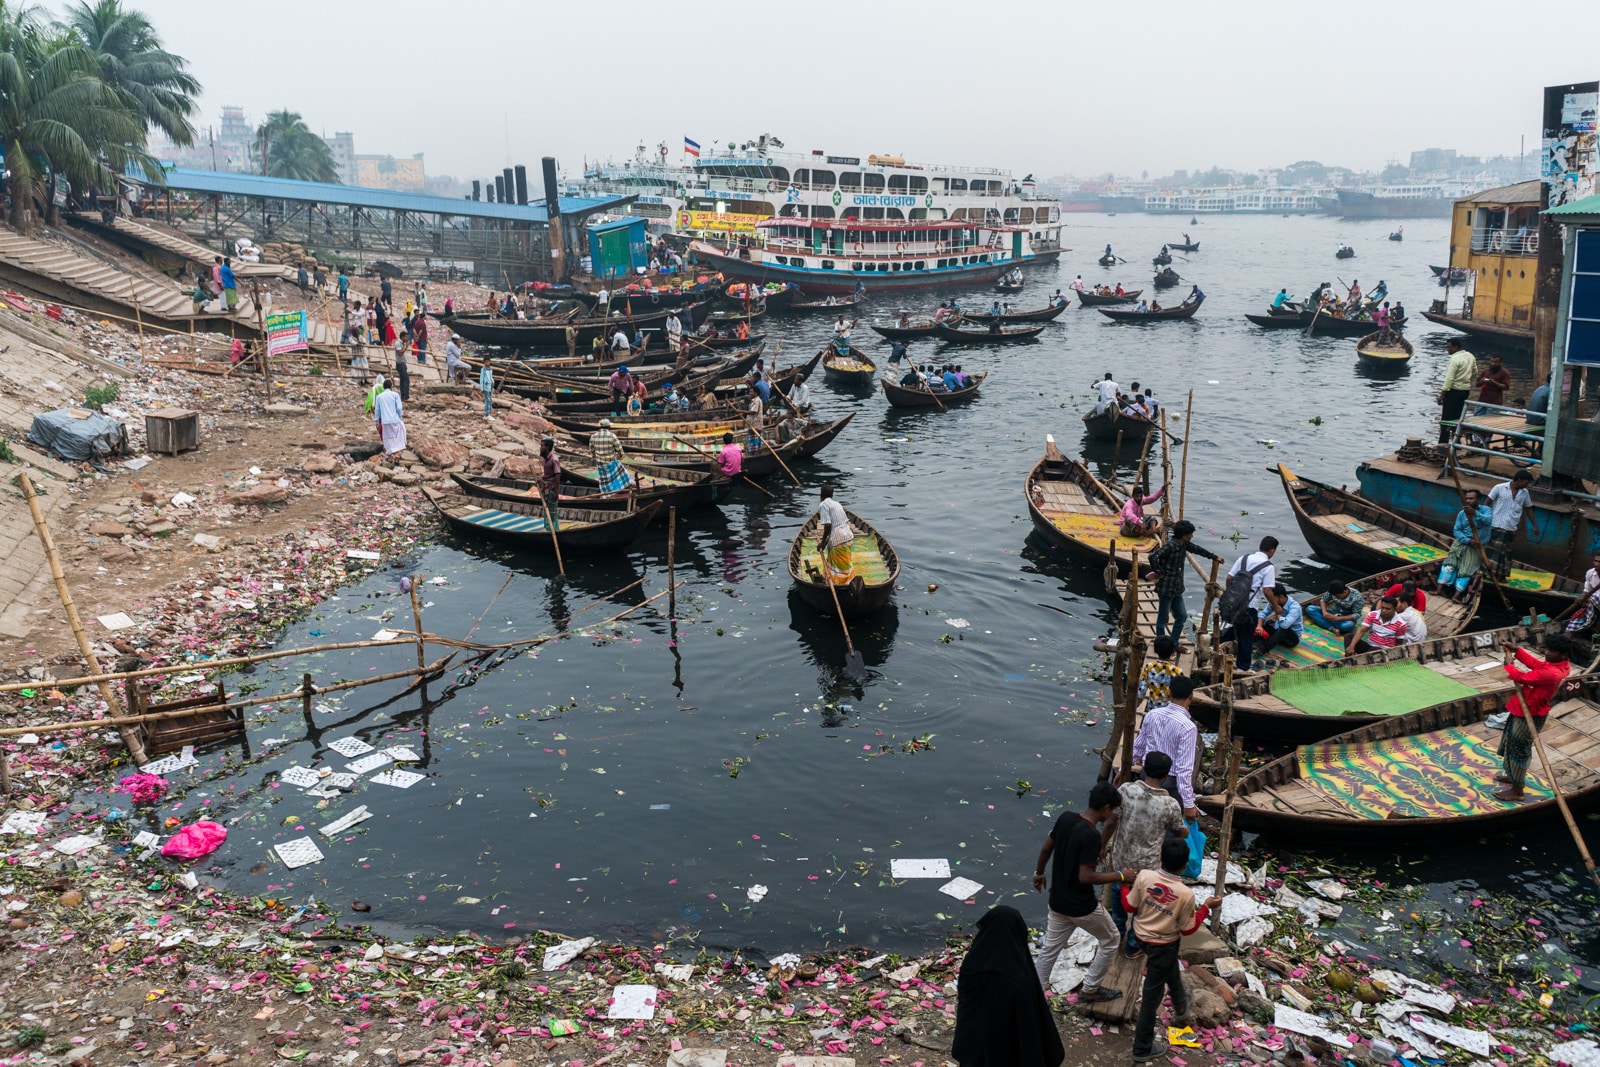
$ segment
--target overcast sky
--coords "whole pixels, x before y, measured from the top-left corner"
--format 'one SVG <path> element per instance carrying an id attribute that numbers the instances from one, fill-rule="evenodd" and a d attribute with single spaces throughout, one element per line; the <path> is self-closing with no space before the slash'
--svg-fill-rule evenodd
<path id="1" fill-rule="evenodd" d="M 855 155 L 896 152 L 914 160 L 992 164 L 1038 175 L 1265 167 L 1306 159 L 1372 169 L 1426 147 L 1456 148 L 1464 154 L 1517 154 L 1522 135 L 1535 150 L 1543 85 L 1600 78 L 1600 4 L 1576 0 L 1523 12 L 1501 0 L 1334 4 L 1090 0 L 1060 4 L 803 0 L 784 3 L 674 4 L 347 2 L 280 0 L 251 11 L 179 0 L 128 0 L 152 17 L 170 49 L 187 57 L 204 85 L 200 125 L 215 124 L 222 104 L 241 104 L 253 120 L 278 107 L 298 111 L 317 132 L 353 131 L 357 153 L 426 154 L 426 172 L 471 179 L 554 154 L 565 172 L 577 173 L 585 157 L 624 159 L 638 143 L 668 142 L 676 163 L 685 134 L 707 146 L 772 133 L 793 149 Z"/>

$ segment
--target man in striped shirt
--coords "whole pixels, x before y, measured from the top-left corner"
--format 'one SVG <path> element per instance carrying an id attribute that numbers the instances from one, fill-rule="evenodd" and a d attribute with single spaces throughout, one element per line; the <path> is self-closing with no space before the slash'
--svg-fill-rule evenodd
<path id="1" fill-rule="evenodd" d="M 1385 596 L 1380 599 L 1378 608 L 1365 615 L 1353 634 L 1351 648 L 1354 653 L 1371 651 L 1381 648 L 1393 648 L 1405 641 L 1410 629 L 1408 622 L 1399 614 L 1397 598 L 1390 596 Z"/>

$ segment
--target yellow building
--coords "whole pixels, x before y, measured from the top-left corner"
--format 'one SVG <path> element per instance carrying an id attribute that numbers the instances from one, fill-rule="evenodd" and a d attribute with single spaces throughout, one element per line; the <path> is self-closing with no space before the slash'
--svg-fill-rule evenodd
<path id="1" fill-rule="evenodd" d="M 408 159 L 381 155 L 358 155 L 354 156 L 355 172 L 355 185 L 360 187 L 419 193 L 424 192 L 426 181 L 422 153 Z"/>
<path id="2" fill-rule="evenodd" d="M 1448 312 L 1445 300 L 1435 300 L 1425 318 L 1505 346 L 1532 351 L 1533 338 L 1533 310 L 1538 241 L 1541 183 L 1535 180 L 1492 189 L 1455 201 L 1452 211 L 1449 260 L 1452 290 L 1464 285 L 1465 295 L 1460 312 Z"/>

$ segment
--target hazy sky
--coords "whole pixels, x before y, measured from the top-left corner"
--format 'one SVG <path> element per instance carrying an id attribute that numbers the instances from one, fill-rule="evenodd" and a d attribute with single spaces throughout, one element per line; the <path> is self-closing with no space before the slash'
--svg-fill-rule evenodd
<path id="1" fill-rule="evenodd" d="M 205 88 L 200 125 L 214 124 L 223 103 L 243 105 L 253 120 L 280 106 L 300 112 L 318 132 L 354 131 L 357 153 L 426 154 L 427 172 L 471 179 L 550 154 L 574 174 L 585 158 L 627 158 L 637 143 L 668 142 L 676 162 L 684 134 L 706 146 L 771 132 L 793 149 L 843 154 L 899 153 L 913 160 L 994 164 L 1039 176 L 1279 165 L 1306 158 L 1370 169 L 1434 145 L 1482 155 L 1517 154 L 1522 135 L 1535 150 L 1543 85 L 1600 78 L 1600 4 L 1571 0 L 1524 15 L 1503 0 L 1334 4 L 1230 2 L 913 3 L 821 0 L 735 4 L 441 3 L 395 0 L 382 4 L 279 0 L 253 14 L 185 0 L 129 0 L 154 20 L 170 48 L 188 58 Z"/>

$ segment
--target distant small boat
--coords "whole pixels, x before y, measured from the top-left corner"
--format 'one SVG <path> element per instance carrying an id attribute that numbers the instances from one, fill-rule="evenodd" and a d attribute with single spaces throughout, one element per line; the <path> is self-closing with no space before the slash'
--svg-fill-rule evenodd
<path id="1" fill-rule="evenodd" d="M 1154 266 L 1165 266 L 1171 264 L 1173 260 L 1170 252 L 1164 251 L 1151 259 Z"/>
<path id="2" fill-rule="evenodd" d="M 1391 332 L 1388 340 L 1381 340 L 1381 331 L 1368 334 L 1361 338 L 1356 344 L 1358 360 L 1375 367 L 1403 367 L 1413 356 L 1413 346 L 1400 334 Z"/>
<path id="3" fill-rule="evenodd" d="M 1168 242 L 1168 248 L 1173 251 L 1194 252 L 1199 250 L 1200 242 L 1196 241 L 1194 242 Z"/>
<path id="4" fill-rule="evenodd" d="M 1354 258 L 1356 254 L 1355 250 L 1351 247 L 1346 245 L 1339 248 L 1336 252 L 1336 259 L 1345 259 Z"/>
<path id="5" fill-rule="evenodd" d="M 1179 285 L 1182 281 L 1181 276 L 1169 267 L 1157 273 L 1154 277 L 1153 285 L 1157 288 L 1169 288 Z"/>
<path id="6" fill-rule="evenodd" d="M 1141 294 L 1143 290 L 1132 290 L 1119 295 L 1112 293 L 1097 293 L 1086 290 L 1078 291 L 1080 304 L 1085 307 L 1116 305 L 1135 302 Z"/>
<path id="7" fill-rule="evenodd" d="M 937 328 L 937 335 L 946 342 L 974 344 L 1018 342 L 1036 337 L 1046 328 L 1044 324 L 1012 327 L 1003 327 L 998 331 L 990 329 L 974 330 L 962 330 L 941 322 Z"/>
<path id="8" fill-rule="evenodd" d="M 855 309 L 866 297 L 857 298 L 849 298 L 829 297 L 819 301 L 794 301 L 787 306 L 786 310 L 800 312 L 825 311 L 841 313 Z"/>
<path id="9" fill-rule="evenodd" d="M 1108 254 L 1100 257 L 1098 260 L 1099 265 L 1107 267 L 1116 265 L 1117 259 L 1114 255 Z"/>
<path id="10" fill-rule="evenodd" d="M 906 341 L 933 336 L 937 333 L 938 325 L 931 320 L 912 321 L 907 327 L 896 324 L 882 326 L 874 324 L 869 327 L 885 339 Z"/>
<path id="11" fill-rule="evenodd" d="M 1191 225 L 1198 225 L 1198 220 L 1197 216 L 1191 216 Z"/>
<path id="12" fill-rule="evenodd" d="M 1104 412 L 1087 412 L 1082 416 L 1085 430 L 1092 439 L 1114 443 L 1120 435 L 1130 445 L 1147 437 L 1153 440 L 1159 439 L 1161 432 L 1159 424 L 1144 415 L 1122 413 L 1115 405 L 1109 405 Z"/>
<path id="13" fill-rule="evenodd" d="M 1393 232 L 1388 235 L 1388 239 L 1391 241 L 1399 242 L 1403 240 L 1403 227 Z"/>
<path id="14" fill-rule="evenodd" d="M 1020 292 L 1024 286 L 1024 282 L 1020 280 L 1013 282 L 1002 279 L 1001 281 L 997 282 L 995 287 L 997 291 L 1004 293 Z"/>
<path id="15" fill-rule="evenodd" d="M 1003 324 L 1043 322 L 1053 321 L 1065 311 L 1068 305 L 1064 303 L 1034 310 L 1002 312 L 998 317 Z M 963 321 L 984 324 L 992 321 L 998 316 L 985 312 L 983 313 L 965 313 L 961 316 Z"/>

